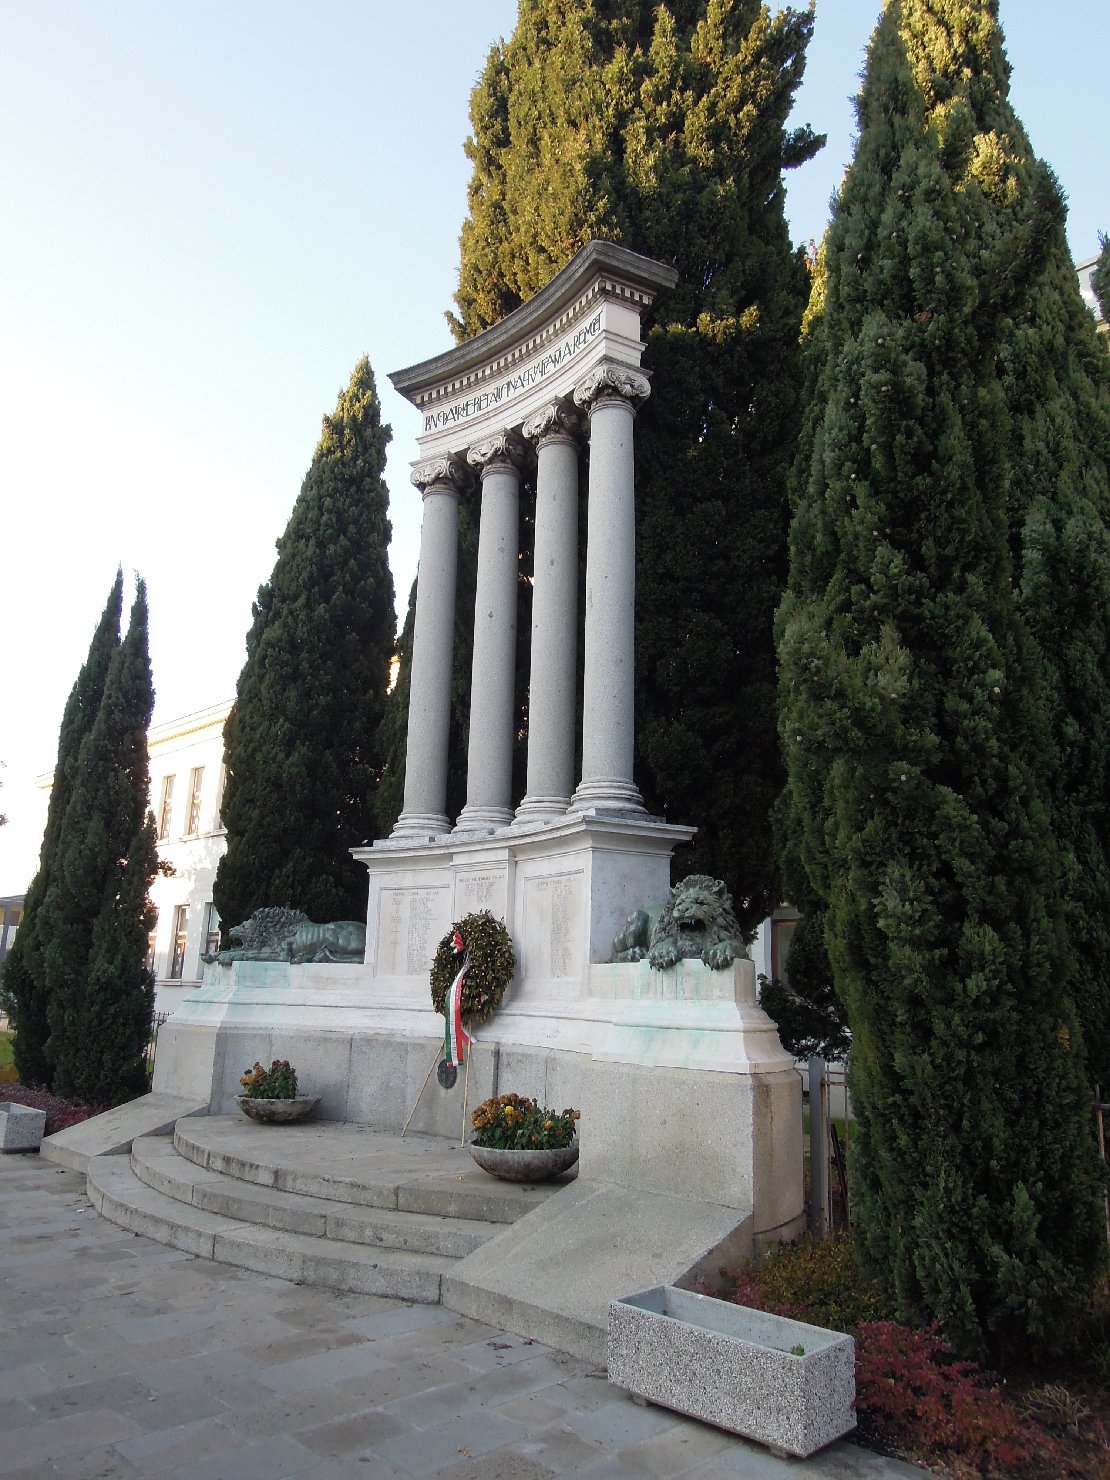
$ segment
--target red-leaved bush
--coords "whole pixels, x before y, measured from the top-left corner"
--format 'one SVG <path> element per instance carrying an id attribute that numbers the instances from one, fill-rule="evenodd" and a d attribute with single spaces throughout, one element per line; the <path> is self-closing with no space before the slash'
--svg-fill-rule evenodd
<path id="1" fill-rule="evenodd" d="M 1067 1465 L 1052 1437 L 1018 1412 L 1002 1392 L 975 1363 L 958 1359 L 935 1327 L 920 1331 L 889 1321 L 863 1322 L 856 1330 L 857 1415 L 861 1429 L 889 1443 L 921 1453 L 956 1457 L 983 1476 L 1006 1475 L 1032 1466 L 1037 1474 L 1066 1475 Z"/>
<path id="2" fill-rule="evenodd" d="M 79 1123 L 105 1110 L 107 1106 L 94 1106 L 62 1099 L 44 1090 L 34 1089 L 17 1084 L 0 1084 L 0 1100 L 44 1110 L 46 1114 L 45 1134 L 49 1135 Z"/>

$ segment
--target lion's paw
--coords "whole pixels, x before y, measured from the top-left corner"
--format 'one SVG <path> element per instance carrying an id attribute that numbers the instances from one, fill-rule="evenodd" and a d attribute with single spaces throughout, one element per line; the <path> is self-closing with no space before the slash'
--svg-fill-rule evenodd
<path id="1" fill-rule="evenodd" d="M 674 966 L 680 958 L 677 946 L 671 942 L 662 942 L 652 948 L 648 956 L 649 963 L 652 968 L 662 970 L 668 969 Z"/>
<path id="2" fill-rule="evenodd" d="M 737 954 L 733 944 L 728 941 L 721 941 L 707 948 L 702 957 L 703 962 L 712 969 L 717 970 L 724 969 L 731 965 L 736 958 Z"/>

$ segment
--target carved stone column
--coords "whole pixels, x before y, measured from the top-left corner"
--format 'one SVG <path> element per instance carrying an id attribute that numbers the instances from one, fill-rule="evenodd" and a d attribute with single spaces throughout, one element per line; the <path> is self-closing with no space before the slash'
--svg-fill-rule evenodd
<path id="1" fill-rule="evenodd" d="M 504 432 L 468 450 L 468 462 L 480 472 L 482 486 L 475 610 L 466 804 L 457 821 L 456 832 L 495 831 L 511 823 L 513 720 L 518 588 L 519 506 L 520 467 L 524 456 L 523 444 Z"/>
<path id="2" fill-rule="evenodd" d="M 583 421 L 573 409 L 554 402 L 524 424 L 524 437 L 538 440 L 538 463 L 531 643 L 526 795 L 517 809 L 515 825 L 524 825 L 561 816 L 567 811 L 574 785 L 578 587 L 578 453 Z"/>
<path id="3" fill-rule="evenodd" d="M 468 468 L 458 458 L 442 457 L 415 466 L 410 479 L 423 493 L 423 509 L 409 701 L 404 806 L 391 837 L 440 835 L 450 830 L 446 807 L 451 678 L 457 562 L 459 496 L 474 482 Z"/>
<path id="4" fill-rule="evenodd" d="M 582 776 L 569 809 L 571 813 L 595 811 L 640 815 L 646 810 L 633 778 L 634 728 L 635 507 L 633 421 L 636 408 L 651 392 L 645 375 L 625 366 L 601 365 L 574 389 L 574 401 L 590 415 L 590 456 L 585 631 Z"/>

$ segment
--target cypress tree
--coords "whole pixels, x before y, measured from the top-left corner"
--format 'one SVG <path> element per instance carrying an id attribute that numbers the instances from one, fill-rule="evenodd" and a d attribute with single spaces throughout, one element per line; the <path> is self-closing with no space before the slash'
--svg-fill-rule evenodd
<path id="1" fill-rule="evenodd" d="M 41 932 L 43 905 L 58 867 L 58 857 L 63 822 L 71 796 L 79 751 L 98 714 L 112 657 L 119 645 L 119 629 L 122 607 L 123 577 L 120 569 L 92 639 L 87 656 L 67 700 L 59 733 L 58 750 L 38 870 L 27 891 L 20 929 L 4 963 L 2 998 L 14 1034 L 14 1062 L 22 1083 L 50 1088 L 54 1071 L 46 1050 L 50 1034 L 44 960 L 45 940 Z"/>
<path id="2" fill-rule="evenodd" d="M 1110 321 L 1110 239 L 1100 233 L 1100 254 L 1091 278 L 1092 285 L 1100 310 L 1104 322 Z"/>
<path id="3" fill-rule="evenodd" d="M 1067 872 L 1053 830 L 1057 677 L 1017 599 L 1027 573 L 1018 419 L 1007 407 L 1014 325 L 1053 260 L 1064 212 L 1052 175 L 987 122 L 1008 78 L 992 0 L 890 0 L 871 45 L 859 110 L 859 143 L 826 240 L 827 294 L 819 333 L 815 403 L 802 438 L 788 590 L 780 612 L 781 720 L 795 847 L 823 912 L 829 965 L 853 1032 L 851 1083 L 858 1124 L 853 1198 L 864 1257 L 889 1282 L 901 1318 L 938 1319 L 961 1350 L 1005 1358 L 1030 1340 L 1043 1352 L 1073 1335 L 1105 1253 L 1081 1034 L 1069 990 L 1071 964 L 1061 883 Z"/>
<path id="4" fill-rule="evenodd" d="M 537 291 L 592 237 L 606 238 L 677 266 L 681 280 L 645 321 L 645 366 L 654 373 L 652 396 L 637 414 L 637 781 L 649 807 L 701 829 L 682 866 L 725 878 L 743 922 L 753 926 L 776 896 L 769 814 L 780 776 L 774 721 L 773 615 L 785 574 L 786 468 L 797 420 L 797 331 L 805 300 L 804 261 L 790 249 L 781 172 L 814 154 L 820 142 L 806 129 L 788 134 L 784 124 L 801 77 L 813 16 L 788 9 L 773 16 L 755 0 L 658 5 L 647 0 L 523 0 L 512 40 L 493 47 L 471 102 L 469 215 L 463 228 L 455 334 L 463 340 L 490 326 Z M 527 538 L 531 499 L 524 489 L 521 571 L 529 569 Z M 526 642 L 518 682 L 522 705 L 527 681 Z M 522 609 L 517 631 L 528 634 L 527 614 Z"/>
<path id="5" fill-rule="evenodd" d="M 264 905 L 293 906 L 319 921 L 366 918 L 366 871 L 351 860 L 348 850 L 374 835 L 373 798 L 380 774 L 379 735 L 394 643 L 393 584 L 386 557 L 390 534 L 383 469 L 391 429 L 382 425 L 374 375 L 365 357 L 357 364 L 333 414 L 324 418 L 322 434 L 285 532 L 277 544 L 277 559 L 270 580 L 259 591 L 234 705 L 225 728 L 226 780 L 222 813 L 229 845 L 215 876 L 214 902 L 226 926 L 240 922 Z"/>
<path id="6" fill-rule="evenodd" d="M 154 702 L 148 650 L 148 615 L 145 583 L 138 581 L 126 636 L 113 656 L 96 720 L 81 744 L 59 844 L 59 866 L 44 905 L 46 979 L 49 988 L 50 1054 L 54 1067 L 54 1088 L 61 1096 L 102 1104 L 115 1104 L 146 1089 L 143 1055 L 152 1023 L 154 980 L 145 963 L 148 936 L 155 919 L 148 892 L 157 869 L 154 822 L 150 809 L 147 731 Z"/>

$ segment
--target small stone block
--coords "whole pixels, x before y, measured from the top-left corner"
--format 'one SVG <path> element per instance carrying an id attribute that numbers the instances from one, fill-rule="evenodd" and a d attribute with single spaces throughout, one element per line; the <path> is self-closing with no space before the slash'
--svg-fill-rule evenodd
<path id="1" fill-rule="evenodd" d="M 0 1102 L 0 1152 L 14 1152 L 38 1150 L 45 1131 L 46 1116 L 44 1111 L 8 1102 Z"/>
<path id="2" fill-rule="evenodd" d="M 774 1452 L 805 1458 L 855 1428 L 854 1342 L 849 1336 L 668 1286 L 662 1286 L 609 1304 L 608 1361 L 609 1381 L 640 1397 L 765 1445 Z"/>

